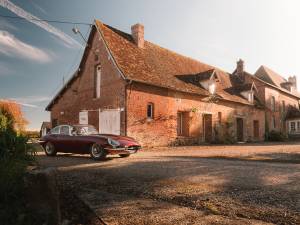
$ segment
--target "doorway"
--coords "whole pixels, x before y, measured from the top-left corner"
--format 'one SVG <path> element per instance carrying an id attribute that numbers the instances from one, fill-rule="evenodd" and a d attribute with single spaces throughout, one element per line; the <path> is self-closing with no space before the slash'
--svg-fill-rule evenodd
<path id="1" fill-rule="evenodd" d="M 244 141 L 243 128 L 243 119 L 241 118 L 237 118 L 237 140 L 238 142 L 242 142 Z"/>
<path id="2" fill-rule="evenodd" d="M 254 120 L 253 123 L 253 135 L 255 139 L 259 139 L 259 121 L 258 120 Z"/>
<path id="3" fill-rule="evenodd" d="M 203 117 L 203 126 L 204 138 L 205 142 L 209 143 L 212 142 L 212 115 L 210 114 L 204 114 Z"/>
<path id="4" fill-rule="evenodd" d="M 120 124 L 121 118 L 120 113 L 121 113 L 119 109 L 106 109 L 108 110 L 103 110 L 99 112 L 99 133 L 104 134 L 111 134 L 120 135 L 120 130 L 121 126 Z"/>

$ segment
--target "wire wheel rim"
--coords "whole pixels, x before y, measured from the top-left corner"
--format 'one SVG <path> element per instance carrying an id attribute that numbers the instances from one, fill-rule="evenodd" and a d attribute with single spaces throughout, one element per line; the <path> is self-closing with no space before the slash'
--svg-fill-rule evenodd
<path id="1" fill-rule="evenodd" d="M 99 157 L 102 156 L 102 150 L 99 145 L 94 144 L 92 147 L 92 151 L 91 151 L 93 156 L 95 157 Z"/>
<path id="2" fill-rule="evenodd" d="M 48 154 L 54 153 L 53 152 L 53 145 L 49 143 L 48 142 L 45 149 Z"/>

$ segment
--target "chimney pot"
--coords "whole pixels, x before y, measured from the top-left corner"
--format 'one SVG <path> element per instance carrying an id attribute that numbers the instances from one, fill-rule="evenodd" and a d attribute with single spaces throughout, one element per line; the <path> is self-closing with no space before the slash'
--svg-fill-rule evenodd
<path id="1" fill-rule="evenodd" d="M 297 90 L 297 81 L 296 76 L 291 76 L 289 77 L 288 78 L 288 82 L 289 82 L 293 85 L 291 85 L 293 89 L 293 90 Z"/>
<path id="2" fill-rule="evenodd" d="M 139 48 L 144 48 L 144 26 L 141 24 L 138 23 L 136 24 L 132 26 L 131 25 L 131 30 L 132 36 L 134 40 L 134 41 Z"/>
<path id="3" fill-rule="evenodd" d="M 244 81 L 244 61 L 241 59 L 240 58 L 237 62 L 236 73 L 237 76 L 243 81 Z"/>

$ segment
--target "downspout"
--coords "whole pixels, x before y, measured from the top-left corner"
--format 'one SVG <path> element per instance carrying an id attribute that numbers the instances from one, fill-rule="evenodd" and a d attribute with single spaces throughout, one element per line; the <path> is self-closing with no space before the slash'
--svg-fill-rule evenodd
<path id="1" fill-rule="evenodd" d="M 129 85 L 130 91 L 131 94 L 132 80 L 127 80 L 127 82 L 125 86 L 125 103 L 124 112 L 125 116 L 124 114 L 125 119 L 124 117 L 125 129 L 125 136 L 127 136 L 127 101 L 128 103 L 127 98 L 131 97 L 130 96 L 130 94 L 128 97 L 127 92 L 128 87 Z"/>

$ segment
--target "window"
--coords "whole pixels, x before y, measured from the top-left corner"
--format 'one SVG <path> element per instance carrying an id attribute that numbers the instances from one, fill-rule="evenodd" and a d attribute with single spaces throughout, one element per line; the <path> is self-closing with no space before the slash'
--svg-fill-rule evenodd
<path id="1" fill-rule="evenodd" d="M 182 136 L 183 134 L 183 114 L 182 112 L 178 112 L 177 117 L 177 132 L 178 136 Z"/>
<path id="2" fill-rule="evenodd" d="M 248 93 L 248 101 L 251 103 L 253 103 L 254 99 L 254 95 L 252 91 Z"/>
<path id="3" fill-rule="evenodd" d="M 154 107 L 153 103 L 148 103 L 147 106 L 147 118 L 149 119 L 153 119 L 154 117 L 154 110 L 153 112 Z"/>
<path id="4" fill-rule="evenodd" d="M 274 130 L 276 127 L 276 121 L 275 116 L 272 116 L 272 126 Z"/>
<path id="5" fill-rule="evenodd" d="M 52 134 L 59 134 L 59 126 L 58 126 L 54 128 L 49 132 Z"/>
<path id="6" fill-rule="evenodd" d="M 60 130 L 60 134 L 65 135 L 70 135 L 70 133 L 69 126 L 61 126 Z"/>
<path id="7" fill-rule="evenodd" d="M 188 124 L 189 118 L 189 112 L 178 112 L 177 115 L 177 135 L 180 136 L 187 136 L 185 137 L 189 136 L 189 122 Z"/>
<path id="8" fill-rule="evenodd" d="M 213 82 L 209 84 L 208 89 L 209 93 L 211 94 L 215 94 L 216 88 L 215 82 Z"/>
<path id="9" fill-rule="evenodd" d="M 298 121 L 297 124 L 297 130 L 300 131 L 300 121 Z"/>
<path id="10" fill-rule="evenodd" d="M 295 132 L 296 130 L 295 122 L 290 122 L 290 128 L 291 132 Z"/>
<path id="11" fill-rule="evenodd" d="M 271 110 L 274 111 L 275 111 L 275 98 L 273 95 L 271 98 Z"/>
<path id="12" fill-rule="evenodd" d="M 222 112 L 218 112 L 218 123 L 221 124 L 222 122 Z"/>
<path id="13" fill-rule="evenodd" d="M 282 112 L 285 113 L 286 109 L 285 102 L 283 99 L 282 104 Z"/>
<path id="14" fill-rule="evenodd" d="M 100 97 L 100 93 L 101 89 L 100 90 L 101 84 L 101 67 L 102 66 L 98 65 L 95 67 L 94 82 L 94 98 L 98 98 Z"/>

